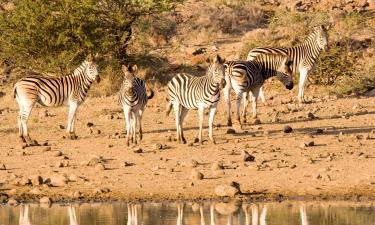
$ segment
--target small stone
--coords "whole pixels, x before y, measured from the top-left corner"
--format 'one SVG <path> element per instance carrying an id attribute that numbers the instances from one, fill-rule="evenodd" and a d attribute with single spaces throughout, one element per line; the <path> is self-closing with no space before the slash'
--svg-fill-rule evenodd
<path id="1" fill-rule="evenodd" d="M 233 197 L 238 193 L 240 193 L 239 184 L 235 182 L 231 182 L 230 184 L 226 184 L 218 185 L 215 189 L 214 191 L 217 196 L 222 197 Z"/>
<path id="2" fill-rule="evenodd" d="M 105 166 L 101 163 L 100 163 L 96 165 L 95 168 L 96 171 L 102 171 L 106 169 Z"/>
<path id="3" fill-rule="evenodd" d="M 235 134 L 236 132 L 234 129 L 230 128 L 228 128 L 226 132 L 226 134 Z"/>
<path id="4" fill-rule="evenodd" d="M 42 148 L 42 152 L 44 152 L 51 151 L 51 147 L 50 146 L 46 146 Z"/>
<path id="5" fill-rule="evenodd" d="M 218 170 L 222 170 L 224 169 L 223 162 L 219 161 L 219 162 L 217 161 L 213 163 L 211 167 L 211 170 L 214 171 Z"/>
<path id="6" fill-rule="evenodd" d="M 49 205 L 52 204 L 52 200 L 48 197 L 44 196 L 46 197 L 42 197 L 39 201 L 40 205 L 41 204 Z"/>
<path id="7" fill-rule="evenodd" d="M 193 143 L 199 143 L 199 138 L 197 137 L 195 137 L 193 141 Z"/>
<path id="8" fill-rule="evenodd" d="M 88 126 L 86 127 L 90 127 L 88 128 L 93 127 L 94 124 L 92 122 L 88 122 L 86 125 Z"/>
<path id="9" fill-rule="evenodd" d="M 191 161 L 191 164 L 190 164 L 192 168 L 193 168 L 197 167 L 199 163 L 195 160 L 193 158 Z"/>
<path id="10" fill-rule="evenodd" d="M 65 186 L 67 184 L 68 180 L 65 176 L 59 175 L 55 175 L 51 177 L 50 178 L 50 184 L 54 187 L 58 187 Z"/>
<path id="11" fill-rule="evenodd" d="M 5 164 L 0 164 L 0 170 L 6 170 L 6 168 Z"/>
<path id="12" fill-rule="evenodd" d="M 61 129 L 65 129 L 65 126 L 63 125 L 59 125 L 60 130 Z"/>
<path id="13" fill-rule="evenodd" d="M 293 169 L 297 167 L 295 164 L 290 167 L 292 169 Z"/>
<path id="14" fill-rule="evenodd" d="M 316 130 L 316 134 L 322 134 L 324 132 L 323 129 L 319 128 Z"/>
<path id="15" fill-rule="evenodd" d="M 315 119 L 316 117 L 312 112 L 308 112 L 307 117 L 309 119 Z"/>
<path id="16" fill-rule="evenodd" d="M 58 151 L 54 151 L 53 154 L 54 157 L 58 157 L 62 156 L 62 152 L 57 150 Z"/>
<path id="17" fill-rule="evenodd" d="M 287 125 L 285 125 L 283 129 L 284 133 L 291 133 L 293 129 L 292 128 L 291 126 Z"/>
<path id="18" fill-rule="evenodd" d="M 305 146 L 308 147 L 310 147 L 315 146 L 315 145 L 314 141 L 307 141 L 306 143 L 305 141 Z"/>
<path id="19" fill-rule="evenodd" d="M 20 204 L 19 203 L 16 199 L 12 198 L 10 198 L 7 203 L 8 205 L 13 206 Z"/>
<path id="20" fill-rule="evenodd" d="M 143 152 L 142 148 L 138 147 L 134 149 L 133 152 L 136 153 L 142 153 Z"/>
<path id="21" fill-rule="evenodd" d="M 0 203 L 4 203 L 8 200 L 9 196 L 5 193 L 0 193 Z"/>
<path id="22" fill-rule="evenodd" d="M 198 180 L 202 180 L 204 177 L 204 175 L 202 173 L 195 169 L 192 169 L 190 177 L 190 179 L 194 181 Z"/>
<path id="23" fill-rule="evenodd" d="M 63 163 L 64 162 L 56 162 L 55 166 L 56 168 L 60 168 L 64 166 Z"/>
<path id="24" fill-rule="evenodd" d="M 28 178 L 30 179 L 33 186 L 35 186 L 42 185 L 43 183 L 43 179 L 42 177 L 37 175 L 34 175 Z"/>
<path id="25" fill-rule="evenodd" d="M 254 125 L 257 125 L 261 124 L 261 121 L 258 117 L 256 120 L 255 118 Z"/>
<path id="26" fill-rule="evenodd" d="M 68 179 L 69 181 L 73 182 L 77 182 L 78 180 L 78 176 L 74 174 L 71 174 Z"/>
<path id="27" fill-rule="evenodd" d="M 154 144 L 154 150 L 161 150 L 163 147 L 163 145 L 159 143 L 155 143 L 157 144 Z"/>
<path id="28" fill-rule="evenodd" d="M 243 150 L 241 156 L 242 154 L 242 160 L 245 162 L 253 162 L 255 161 L 255 157 L 249 154 L 247 151 Z"/>

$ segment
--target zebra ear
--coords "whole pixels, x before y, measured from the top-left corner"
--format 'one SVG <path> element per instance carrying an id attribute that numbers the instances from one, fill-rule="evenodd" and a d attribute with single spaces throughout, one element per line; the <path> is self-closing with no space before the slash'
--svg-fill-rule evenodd
<path id="1" fill-rule="evenodd" d="M 125 75 L 127 72 L 129 72 L 128 67 L 124 65 L 122 65 L 122 70 Z"/>
<path id="2" fill-rule="evenodd" d="M 222 63 L 225 61 L 218 55 L 217 54 L 214 60 L 214 63 Z"/>
<path id="3" fill-rule="evenodd" d="M 206 58 L 206 62 L 208 63 L 212 63 L 211 62 L 210 58 Z"/>
<path id="4" fill-rule="evenodd" d="M 92 62 L 93 61 L 93 57 L 91 53 L 87 55 L 89 56 L 86 57 L 86 59 L 88 62 Z"/>
<path id="5" fill-rule="evenodd" d="M 138 69 L 137 65 L 136 64 L 131 67 L 131 72 L 133 73 L 137 73 Z"/>

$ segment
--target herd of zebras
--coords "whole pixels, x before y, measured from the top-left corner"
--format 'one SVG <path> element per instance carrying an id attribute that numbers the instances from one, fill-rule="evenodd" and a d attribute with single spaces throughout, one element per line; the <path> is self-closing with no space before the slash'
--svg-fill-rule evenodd
<path id="1" fill-rule="evenodd" d="M 183 133 L 183 121 L 189 109 L 197 109 L 199 117 L 199 142 L 202 143 L 202 131 L 204 110 L 209 108 L 209 138 L 214 144 L 213 129 L 213 122 L 220 96 L 220 92 L 222 88 L 227 106 L 227 125 L 232 127 L 231 115 L 230 90 L 234 90 L 236 94 L 237 121 L 241 124 L 240 113 L 240 106 L 241 100 L 244 96 L 244 108 L 243 115 L 246 120 L 246 109 L 249 99 L 250 91 L 252 96 L 253 117 L 256 117 L 256 107 L 258 95 L 265 101 L 262 87 L 265 81 L 275 75 L 289 91 L 293 88 L 293 74 L 299 72 L 300 76 L 298 98 L 299 102 L 303 102 L 304 88 L 309 72 L 313 69 L 317 62 L 320 53 L 328 47 L 328 26 L 320 26 L 314 27 L 312 32 L 303 43 L 290 48 L 274 47 L 258 47 L 250 51 L 246 61 L 226 61 L 219 56 L 211 60 L 205 76 L 197 77 L 186 74 L 179 74 L 172 78 L 168 85 L 168 100 L 167 115 L 174 108 L 177 133 L 176 139 L 181 143 L 186 143 Z M 78 106 L 83 102 L 93 81 L 100 80 L 98 69 L 93 56 L 89 55 L 86 59 L 71 75 L 57 78 L 33 76 L 24 77 L 15 84 L 14 94 L 20 109 L 18 119 L 19 135 L 22 140 L 31 145 L 36 143 L 29 136 L 27 128 L 27 120 L 36 102 L 44 106 L 52 106 L 69 105 L 69 110 L 67 131 L 71 139 L 75 139 L 74 125 Z M 142 139 L 142 132 L 141 119 L 147 101 L 154 96 L 153 91 L 146 87 L 145 82 L 137 77 L 137 66 L 130 67 L 123 66 L 124 79 L 119 94 L 119 102 L 122 106 L 125 116 L 127 136 L 126 135 L 127 145 L 131 141 L 136 143 L 136 129 L 139 128 L 139 139 Z"/>

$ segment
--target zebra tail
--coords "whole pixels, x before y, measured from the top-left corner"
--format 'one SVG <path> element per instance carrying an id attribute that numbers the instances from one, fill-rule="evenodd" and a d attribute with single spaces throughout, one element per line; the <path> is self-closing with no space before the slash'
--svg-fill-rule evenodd
<path id="1" fill-rule="evenodd" d="M 166 115 L 167 117 L 170 113 L 172 108 L 172 102 L 167 99 L 168 102 L 166 110 Z"/>
<path id="2" fill-rule="evenodd" d="M 13 91 L 14 96 L 12 97 L 16 98 L 17 94 L 17 87 L 15 86 L 13 90 Z"/>

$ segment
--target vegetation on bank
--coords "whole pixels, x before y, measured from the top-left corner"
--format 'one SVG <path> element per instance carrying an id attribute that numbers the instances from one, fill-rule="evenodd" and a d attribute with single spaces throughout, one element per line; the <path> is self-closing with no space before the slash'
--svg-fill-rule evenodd
<path id="1" fill-rule="evenodd" d="M 370 12 L 352 12 L 348 13 L 329 11 L 300 12 L 286 9 L 282 5 L 277 7 L 264 7 L 256 2 L 239 0 L 235 1 L 211 0 L 207 2 L 192 2 L 180 0 L 140 0 L 136 1 L 104 0 L 82 1 L 59 0 L 52 3 L 46 0 L 35 1 L 31 0 L 13 0 L 13 9 L 0 11 L 0 59 L 18 67 L 60 74 L 67 74 L 79 63 L 87 52 L 98 52 L 101 56 L 100 64 L 104 82 L 99 87 L 94 89 L 96 95 L 109 95 L 117 89 L 122 77 L 119 71 L 120 64 L 134 62 L 140 64 L 145 76 L 164 82 L 168 77 L 168 73 L 202 70 L 207 54 L 188 58 L 191 62 L 186 62 L 184 48 L 199 45 L 214 45 L 226 38 L 240 38 L 243 47 L 237 50 L 239 58 L 245 58 L 249 50 L 257 46 L 292 46 L 302 42 L 311 31 L 313 26 L 330 23 L 332 28 L 329 32 L 329 49 L 321 54 L 318 66 L 309 77 L 309 84 L 329 86 L 330 91 L 338 93 L 363 93 L 374 88 L 375 74 L 374 38 L 375 34 L 374 21 Z M 183 62 L 179 65 L 171 65 L 170 57 L 178 57 L 179 50 Z M 162 49 L 155 54 L 149 54 L 154 49 Z M 177 8 L 186 5 L 183 9 Z"/>

